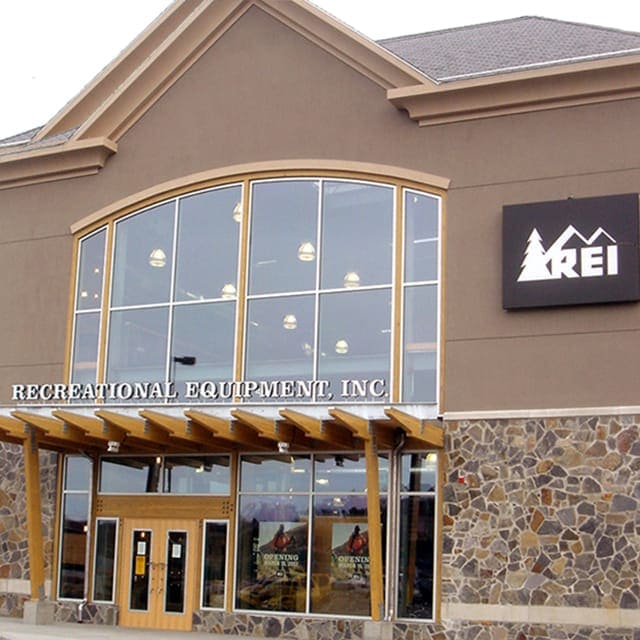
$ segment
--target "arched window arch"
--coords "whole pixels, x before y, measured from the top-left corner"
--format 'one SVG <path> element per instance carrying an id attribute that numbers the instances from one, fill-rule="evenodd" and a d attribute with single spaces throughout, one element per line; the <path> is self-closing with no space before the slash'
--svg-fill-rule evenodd
<path id="1" fill-rule="evenodd" d="M 183 193 L 113 218 L 78 237 L 78 260 L 69 382 L 78 384 L 163 385 L 163 398 L 181 402 L 383 402 L 434 403 L 438 402 L 441 197 L 413 182 L 341 174 L 311 175 L 251 177 Z"/>

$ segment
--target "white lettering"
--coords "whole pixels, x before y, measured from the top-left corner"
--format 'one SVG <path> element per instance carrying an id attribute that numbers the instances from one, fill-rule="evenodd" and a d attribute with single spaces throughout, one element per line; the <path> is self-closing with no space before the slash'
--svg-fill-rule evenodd
<path id="1" fill-rule="evenodd" d="M 294 396 L 295 392 L 295 382 L 292 380 L 283 380 L 280 384 L 280 397 L 287 398 Z"/>
<path id="2" fill-rule="evenodd" d="M 607 247 L 607 275 L 618 275 L 618 247 L 615 245 L 611 245 Z"/>
<path id="3" fill-rule="evenodd" d="M 333 394 L 329 390 L 330 382 L 327 380 L 316 380 L 316 399 L 326 399 L 330 400 L 333 398 Z"/>
<path id="4" fill-rule="evenodd" d="M 200 384 L 197 382 L 187 381 L 185 384 L 185 399 L 194 399 L 198 397 Z"/>
<path id="5" fill-rule="evenodd" d="M 17 401 L 26 400 L 26 385 L 22 384 L 12 384 L 12 400 Z"/>
<path id="6" fill-rule="evenodd" d="M 604 275 L 603 262 L 603 247 L 583 247 L 581 250 L 581 262 L 580 275 L 584 277 L 596 277 Z"/>
<path id="7" fill-rule="evenodd" d="M 133 388 L 131 396 L 137 399 L 145 398 L 149 397 L 149 393 L 150 383 L 148 382 L 137 382 L 133 384 Z"/>
<path id="8" fill-rule="evenodd" d="M 384 379 L 375 379 L 370 382 L 369 387 L 369 393 L 372 397 L 376 398 L 380 398 L 386 396 L 386 388 L 385 390 L 386 383 Z"/>
<path id="9" fill-rule="evenodd" d="M 259 389 L 258 394 L 263 398 L 270 398 L 277 397 L 278 381 L 261 381 L 259 385 Z"/>
<path id="10" fill-rule="evenodd" d="M 552 278 L 558 279 L 564 276 L 570 278 L 575 278 L 579 277 L 578 273 L 574 270 L 577 260 L 577 253 L 575 249 L 567 249 L 559 251 L 552 259 L 551 270 Z"/>

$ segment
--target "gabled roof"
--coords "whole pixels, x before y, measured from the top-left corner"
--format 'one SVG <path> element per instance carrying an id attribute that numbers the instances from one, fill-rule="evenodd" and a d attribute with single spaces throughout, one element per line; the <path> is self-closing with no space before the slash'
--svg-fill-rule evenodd
<path id="1" fill-rule="evenodd" d="M 67 105 L 44 126 L 0 141 L 0 189 L 98 172 L 116 150 L 119 139 L 221 36 L 249 10 L 259 8 L 385 89 L 389 100 L 422 126 L 515 113 L 640 97 L 640 34 L 542 18 L 529 17 L 388 39 L 375 43 L 305 0 L 177 0 Z"/>
<path id="2" fill-rule="evenodd" d="M 640 53 L 640 33 L 628 32 L 614 29 L 537 17 L 522 17 L 513 19 L 380 40 L 381 45 L 438 82 L 450 82 L 455 80 L 498 74 Z"/>

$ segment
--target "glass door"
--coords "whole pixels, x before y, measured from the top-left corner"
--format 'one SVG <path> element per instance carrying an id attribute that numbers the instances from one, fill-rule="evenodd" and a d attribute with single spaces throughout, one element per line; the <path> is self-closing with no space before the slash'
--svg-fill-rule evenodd
<path id="1" fill-rule="evenodd" d="M 136 520 L 124 521 L 124 581 L 120 601 L 120 623 L 125 626 L 178 630 L 191 630 L 197 580 L 196 576 L 197 520 Z"/>

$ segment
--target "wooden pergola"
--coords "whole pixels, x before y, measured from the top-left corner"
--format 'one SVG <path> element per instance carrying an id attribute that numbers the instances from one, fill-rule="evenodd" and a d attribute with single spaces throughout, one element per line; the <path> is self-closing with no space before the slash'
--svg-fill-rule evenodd
<path id="1" fill-rule="evenodd" d="M 277 453 L 285 442 L 289 452 L 364 450 L 367 476 L 367 497 L 370 561 L 371 615 L 374 620 L 381 620 L 383 597 L 382 536 L 381 532 L 378 451 L 395 449 L 401 441 L 407 449 L 443 449 L 444 431 L 441 423 L 433 416 L 428 415 L 429 408 L 416 405 L 381 406 L 367 405 L 330 407 L 294 405 L 288 408 L 265 406 L 196 406 L 160 405 L 141 407 L 102 405 L 86 406 L 61 405 L 53 406 L 0 407 L 0 440 L 22 445 L 24 451 L 31 586 L 31 600 L 44 599 L 44 563 L 38 450 L 42 449 L 65 453 L 85 453 L 96 457 L 115 447 L 122 454 L 216 453 L 244 451 Z"/>

